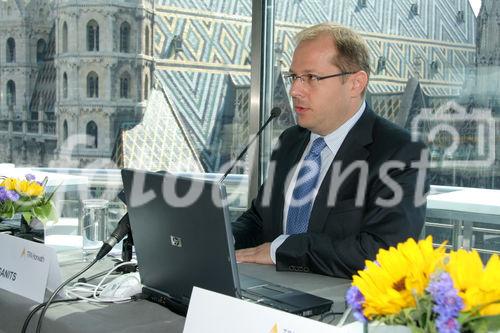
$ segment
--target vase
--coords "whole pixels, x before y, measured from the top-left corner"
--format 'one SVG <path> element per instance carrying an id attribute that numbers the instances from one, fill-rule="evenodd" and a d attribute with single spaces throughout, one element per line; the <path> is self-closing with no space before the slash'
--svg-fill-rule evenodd
<path id="1" fill-rule="evenodd" d="M 44 243 L 44 226 L 37 218 L 33 218 L 28 222 L 21 213 L 20 220 L 20 230 L 15 236 L 25 239 L 40 243 Z"/>
<path id="2" fill-rule="evenodd" d="M 0 217 L 0 232 L 7 234 L 14 235 L 20 232 L 20 215 L 18 216 L 15 215 L 11 218 L 4 218 Z"/>

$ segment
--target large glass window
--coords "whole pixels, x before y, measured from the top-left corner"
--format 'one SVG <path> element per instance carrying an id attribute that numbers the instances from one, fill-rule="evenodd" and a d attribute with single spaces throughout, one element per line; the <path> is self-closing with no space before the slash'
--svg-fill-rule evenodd
<path id="1" fill-rule="evenodd" d="M 27 35 L 39 36 L 38 32 L 61 22 L 60 31 L 45 37 L 45 56 L 24 57 L 24 42 L 15 34 L 4 36 L 5 62 L 0 64 L 2 75 L 1 115 L 17 102 L 17 109 L 37 116 L 33 122 L 0 120 L 0 162 L 37 167 L 57 166 L 94 169 L 105 168 L 119 180 L 118 168 L 125 167 L 197 174 L 217 178 L 230 166 L 275 106 L 283 110 L 263 134 L 259 144 L 254 144 L 226 180 L 229 191 L 236 199 L 230 208 L 233 220 L 247 205 L 247 184 L 250 172 L 258 169 L 254 189 L 267 175 L 269 156 L 281 131 L 296 124 L 294 107 L 284 75 L 289 70 L 295 46 L 294 36 L 303 28 L 319 22 L 337 22 L 357 30 L 368 42 L 372 72 L 366 98 L 368 105 L 377 113 L 411 132 L 415 126 L 428 145 L 432 164 L 430 175 L 433 191 L 476 189 L 500 190 L 500 146 L 496 134 L 500 97 L 498 56 L 499 28 L 495 15 L 485 6 L 480 13 L 474 13 L 469 1 L 423 0 L 382 1 L 234 0 L 203 1 L 158 0 L 139 4 L 133 1 L 106 4 L 107 18 L 102 17 L 102 4 L 60 1 L 40 20 L 30 22 Z M 470 215 L 454 212 L 446 219 L 429 203 L 428 231 L 436 234 L 436 240 L 454 237 L 461 240 L 465 229 L 474 236 L 472 245 L 489 249 L 499 248 L 499 236 L 484 231 L 499 228 L 480 215 L 471 228 L 462 221 L 458 230 L 452 227 L 456 217 Z M 464 118 L 453 123 L 459 138 L 457 147 L 449 145 L 456 133 L 434 132 L 434 118 L 423 118 L 427 109 L 433 114 L 460 115 Z M 480 110 L 486 110 L 495 127 L 470 117 Z M 110 180 L 91 194 L 105 193 L 114 201 Z M 39 68 L 35 73 L 25 71 L 17 61 L 20 56 L 34 63 L 21 65 Z M 115 39 L 115 52 L 104 52 L 99 37 L 108 45 L 108 40 Z M 255 169 L 250 162 L 255 155 L 260 159 Z M 26 18 L 21 15 L 16 24 L 24 27 Z M 19 65 L 16 75 L 8 71 Z M 101 140 L 97 146 L 97 126 Z M 56 47 L 56 35 L 62 46 Z M 24 155 L 19 147 L 27 146 Z"/>
<path id="2" fill-rule="evenodd" d="M 445 1 L 431 0 L 421 2 L 403 1 L 395 8 L 390 1 L 333 1 L 324 3 L 300 1 L 267 1 L 265 4 L 269 18 L 262 36 L 273 34 L 273 46 L 263 47 L 263 66 L 271 75 L 272 88 L 262 91 L 261 101 L 263 105 L 261 123 L 267 118 L 273 106 L 279 106 L 283 111 L 279 119 L 272 123 L 271 140 L 264 141 L 263 170 L 267 170 L 266 162 L 279 134 L 286 128 L 295 124 L 294 102 L 290 95 L 290 84 L 283 80 L 284 74 L 289 70 L 295 46 L 294 36 L 303 28 L 321 22 L 336 22 L 351 27 L 364 37 L 370 50 L 371 77 L 365 101 L 376 113 L 406 129 L 428 145 L 431 162 L 429 177 L 433 188 L 429 196 L 426 232 L 434 235 L 437 242 L 447 239 L 456 246 L 478 246 L 485 254 L 493 248 L 500 249 L 498 226 L 485 217 L 486 208 L 473 214 L 451 201 L 447 201 L 448 209 L 435 207 L 438 200 L 445 200 L 447 193 L 440 196 L 441 191 L 460 191 L 463 196 L 471 195 L 468 188 L 500 190 L 500 163 L 497 116 L 500 111 L 498 81 L 499 66 L 494 55 L 499 39 L 498 23 L 490 18 L 491 4 L 483 0 L 482 12 L 474 12 L 471 5 L 479 5 L 479 1 L 449 3 Z M 489 191 L 474 192 L 486 199 Z M 429 25 L 424 22 L 437 22 L 438 14 L 440 25 Z M 388 14 L 398 20 L 386 19 Z M 429 11 L 425 8 L 435 8 L 440 10 Z"/>

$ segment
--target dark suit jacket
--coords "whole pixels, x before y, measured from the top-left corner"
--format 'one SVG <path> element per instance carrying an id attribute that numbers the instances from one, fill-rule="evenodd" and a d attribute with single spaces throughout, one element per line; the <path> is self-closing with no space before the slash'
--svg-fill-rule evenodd
<path id="1" fill-rule="evenodd" d="M 425 146 L 419 142 L 412 142 L 408 132 L 376 114 L 367 106 L 362 116 L 347 135 L 321 185 L 313 206 L 307 233 L 290 235 L 276 251 L 276 270 L 304 271 L 349 278 L 359 270 L 364 268 L 366 259 L 372 260 L 380 248 L 387 248 L 405 240 L 410 237 L 418 238 L 424 223 L 425 211 L 425 202 L 415 206 L 415 195 L 418 170 L 409 164 L 413 161 L 418 161 Z M 272 154 L 268 178 L 259 191 L 250 208 L 232 224 L 236 249 L 256 246 L 266 242 L 270 242 L 283 233 L 283 218 L 284 198 L 289 180 L 289 175 L 300 160 L 310 138 L 310 131 L 298 126 L 293 126 L 283 132 L 279 139 L 279 144 Z M 333 165 L 341 163 L 341 172 L 355 161 L 365 161 L 368 172 L 365 183 L 359 168 L 355 168 L 339 185 L 339 179 L 332 179 Z M 396 182 L 402 188 L 402 199 L 399 204 L 386 208 L 375 203 L 377 198 L 390 199 L 395 195 L 393 189 Z M 387 173 L 390 179 L 379 176 L 381 166 L 388 161 L 400 161 L 404 167 L 390 169 Z M 366 183 L 366 188 L 361 190 L 359 194 L 364 196 L 361 205 L 354 205 L 358 186 Z M 335 184 L 339 187 L 334 205 L 328 204 L 329 195 Z M 420 191 L 427 193 L 429 186 L 425 176 L 421 183 Z"/>

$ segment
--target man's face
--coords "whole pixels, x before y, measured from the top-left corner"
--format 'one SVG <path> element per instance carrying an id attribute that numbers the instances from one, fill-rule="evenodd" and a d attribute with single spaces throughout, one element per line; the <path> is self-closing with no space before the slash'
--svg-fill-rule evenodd
<path id="1" fill-rule="evenodd" d="M 317 81 L 312 80 L 309 84 L 298 79 L 292 84 L 290 92 L 293 102 L 298 124 L 320 135 L 327 135 L 339 127 L 355 113 L 359 107 L 360 96 L 353 96 L 351 76 L 340 76 Z M 297 75 L 311 74 L 322 76 L 337 74 L 342 72 L 338 67 L 332 64 L 332 60 L 337 54 L 337 49 L 329 36 L 321 35 L 317 38 L 301 42 L 295 50 L 289 71 Z"/>

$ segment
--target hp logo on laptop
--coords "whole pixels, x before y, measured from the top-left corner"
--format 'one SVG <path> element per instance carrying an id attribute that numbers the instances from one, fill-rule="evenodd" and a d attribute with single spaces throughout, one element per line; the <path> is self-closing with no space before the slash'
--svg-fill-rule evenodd
<path id="1" fill-rule="evenodd" d="M 177 247 L 181 248 L 182 246 L 182 238 L 175 236 L 171 235 L 170 237 L 171 243 L 171 245 Z"/>

